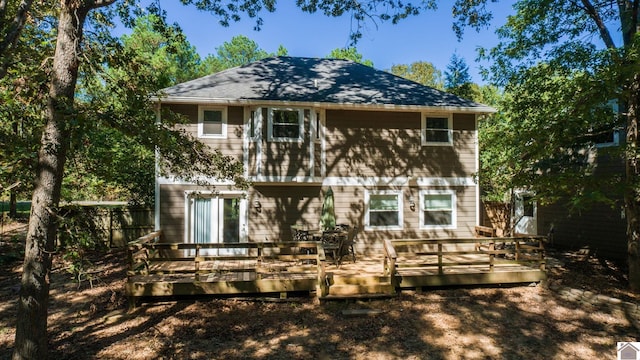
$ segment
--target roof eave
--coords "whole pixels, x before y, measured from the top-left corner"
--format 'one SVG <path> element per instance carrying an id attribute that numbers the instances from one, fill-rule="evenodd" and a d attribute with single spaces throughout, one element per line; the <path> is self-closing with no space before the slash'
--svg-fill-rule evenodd
<path id="1" fill-rule="evenodd" d="M 162 104 L 190 104 L 213 105 L 240 106 L 254 106 L 318 107 L 328 109 L 369 110 L 394 111 L 422 111 L 445 112 L 456 112 L 482 114 L 490 114 L 498 112 L 495 108 L 483 105 L 479 106 L 444 106 L 422 105 L 371 104 L 342 103 L 322 102 L 310 102 L 292 101 L 249 99 L 199 98 L 201 97 L 167 96 L 159 97 L 155 96 L 150 99 L 154 102 Z"/>

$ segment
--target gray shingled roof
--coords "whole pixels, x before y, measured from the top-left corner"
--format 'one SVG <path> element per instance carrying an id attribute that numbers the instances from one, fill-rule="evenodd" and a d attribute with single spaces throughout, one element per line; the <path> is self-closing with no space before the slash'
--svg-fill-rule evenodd
<path id="1" fill-rule="evenodd" d="M 493 112 L 492 108 L 459 97 L 349 60 L 290 57 L 271 57 L 173 86 L 162 90 L 162 102 L 207 101 L 275 101 L 358 105 L 362 106 L 385 105 L 464 108 L 468 111 L 481 112 Z"/>

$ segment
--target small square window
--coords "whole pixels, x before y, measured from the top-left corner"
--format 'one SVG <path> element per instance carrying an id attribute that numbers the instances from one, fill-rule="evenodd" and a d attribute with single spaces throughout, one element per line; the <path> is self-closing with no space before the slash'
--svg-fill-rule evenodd
<path id="1" fill-rule="evenodd" d="M 226 138 L 226 129 L 227 123 L 226 114 L 226 110 L 221 108 L 200 108 L 199 113 L 198 134 L 200 137 L 221 138 Z"/>
<path id="2" fill-rule="evenodd" d="M 203 115 L 203 135 L 222 135 L 222 112 L 217 110 L 214 111 L 210 110 L 205 110 Z"/>
<path id="3" fill-rule="evenodd" d="M 422 145 L 451 145 L 452 143 L 451 118 L 443 116 L 424 116 L 422 124 Z"/>

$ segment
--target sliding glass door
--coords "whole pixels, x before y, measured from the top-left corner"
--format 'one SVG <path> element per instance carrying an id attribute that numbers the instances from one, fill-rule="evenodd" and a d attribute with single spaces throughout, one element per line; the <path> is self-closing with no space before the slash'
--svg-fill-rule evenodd
<path id="1" fill-rule="evenodd" d="M 238 243 L 242 241 L 246 238 L 244 235 L 246 227 L 245 221 L 246 217 L 242 215 L 246 213 L 246 200 L 242 198 L 239 194 L 220 194 L 216 196 L 204 196 L 199 194 L 188 197 L 188 209 L 189 217 L 188 242 L 204 244 L 209 243 Z M 225 251 L 216 249 L 211 249 L 200 251 L 204 255 L 219 255 L 241 253 L 236 249 L 229 249 Z"/>

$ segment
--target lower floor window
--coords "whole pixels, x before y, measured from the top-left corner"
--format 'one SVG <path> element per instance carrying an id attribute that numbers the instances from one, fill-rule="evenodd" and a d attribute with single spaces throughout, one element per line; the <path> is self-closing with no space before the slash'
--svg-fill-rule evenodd
<path id="1" fill-rule="evenodd" d="M 421 227 L 426 228 L 456 228 L 456 196 L 454 191 L 448 190 L 423 190 L 421 193 L 421 220 L 420 218 Z"/>
<path id="2" fill-rule="evenodd" d="M 372 191 L 366 193 L 367 211 L 365 215 L 366 219 L 365 219 L 367 227 L 372 228 L 382 228 L 389 229 L 402 227 L 402 191 Z"/>

